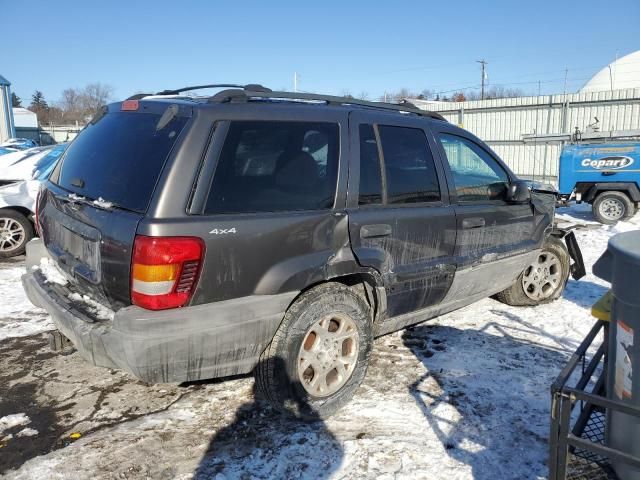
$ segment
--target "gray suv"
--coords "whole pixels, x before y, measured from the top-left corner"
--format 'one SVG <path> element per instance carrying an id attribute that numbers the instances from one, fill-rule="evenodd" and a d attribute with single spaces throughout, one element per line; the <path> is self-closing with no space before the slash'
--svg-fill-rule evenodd
<path id="1" fill-rule="evenodd" d="M 126 370 L 146 382 L 182 382 L 255 372 L 259 389 L 274 406 L 302 417 L 328 416 L 349 400 L 364 377 L 374 338 L 459 308 L 491 295 L 512 305 L 534 305 L 559 298 L 571 271 L 578 278 L 584 269 L 574 236 L 553 226 L 556 192 L 520 181 L 484 142 L 433 113 L 422 111 L 407 103 L 396 105 L 336 97 L 272 91 L 258 85 L 228 86 L 207 99 L 178 96 L 185 89 L 142 95 L 105 107 L 70 145 L 38 195 L 36 224 L 42 240 L 28 245 L 28 265 L 43 265 L 24 274 L 23 285 L 32 303 L 49 311 L 59 332 L 95 365 Z"/>

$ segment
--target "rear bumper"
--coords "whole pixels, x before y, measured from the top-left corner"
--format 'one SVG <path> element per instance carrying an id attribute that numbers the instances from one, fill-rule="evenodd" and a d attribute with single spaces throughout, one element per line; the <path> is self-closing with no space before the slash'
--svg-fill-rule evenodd
<path id="1" fill-rule="evenodd" d="M 119 310 L 112 321 L 89 322 L 45 282 L 43 275 L 29 270 L 22 278 L 24 288 L 31 302 L 47 311 L 62 334 L 70 340 L 85 359 L 98 366 L 124 370 L 149 383 L 173 383 L 226 376 L 250 372 L 257 363 L 260 355 L 273 337 L 287 307 L 298 292 L 267 296 L 253 296 L 203 305 L 163 311 L 150 311 L 133 306 Z"/>

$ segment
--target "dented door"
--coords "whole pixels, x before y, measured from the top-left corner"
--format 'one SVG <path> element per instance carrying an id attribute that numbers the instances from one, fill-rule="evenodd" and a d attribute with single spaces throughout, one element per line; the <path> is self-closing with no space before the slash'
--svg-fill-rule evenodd
<path id="1" fill-rule="evenodd" d="M 410 312 L 439 303 L 449 290 L 455 269 L 453 257 L 456 231 L 455 212 L 449 201 L 442 169 L 431 153 L 432 146 L 423 120 L 419 118 L 399 118 L 381 114 L 354 112 L 350 117 L 351 157 L 348 200 L 349 231 L 353 250 L 360 265 L 377 270 L 382 276 L 387 296 L 387 316 L 391 317 Z M 424 191 L 411 193 L 411 188 L 420 185 L 418 178 L 425 178 Z M 401 187 L 407 185 L 407 197 L 402 196 Z"/>

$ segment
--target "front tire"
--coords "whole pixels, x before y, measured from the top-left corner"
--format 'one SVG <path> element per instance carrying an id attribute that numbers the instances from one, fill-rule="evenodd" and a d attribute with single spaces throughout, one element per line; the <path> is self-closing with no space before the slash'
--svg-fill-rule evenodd
<path id="1" fill-rule="evenodd" d="M 599 194 L 593 203 L 593 211 L 594 215 L 599 222 L 604 224 L 611 225 L 615 224 L 619 221 L 623 221 L 629 219 L 635 214 L 636 210 L 634 205 L 625 193 L 617 191 L 607 191 Z"/>
<path id="2" fill-rule="evenodd" d="M 301 295 L 289 308 L 271 343 L 265 350 L 254 372 L 258 389 L 264 397 L 274 408 L 303 419 L 310 420 L 329 417 L 349 401 L 365 377 L 373 341 L 370 309 L 364 299 L 348 287 L 337 283 L 326 283 L 313 288 Z"/>
<path id="3" fill-rule="evenodd" d="M 0 209 L 0 258 L 8 258 L 17 256 L 23 254 L 26 248 L 26 244 L 33 238 L 34 234 L 33 224 L 21 213 L 10 209 Z"/>
<path id="4" fill-rule="evenodd" d="M 559 298 L 563 293 L 570 271 L 570 257 L 567 249 L 562 240 L 551 236 L 545 243 L 541 251 L 532 264 L 525 269 L 511 287 L 495 295 L 495 298 L 503 303 L 514 306 L 532 306 L 551 302 Z"/>

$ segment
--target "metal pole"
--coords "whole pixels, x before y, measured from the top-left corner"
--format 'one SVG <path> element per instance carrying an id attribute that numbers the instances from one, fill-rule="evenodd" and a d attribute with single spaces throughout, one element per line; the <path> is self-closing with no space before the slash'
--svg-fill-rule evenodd
<path id="1" fill-rule="evenodd" d="M 481 64 L 481 76 L 482 74 L 481 83 L 481 100 L 484 100 L 485 85 L 486 73 L 486 66 L 488 63 L 483 59 L 476 62 Z"/>
<path id="2" fill-rule="evenodd" d="M 297 72 L 294 72 L 294 92 L 296 92 L 298 91 L 297 84 L 298 77 Z"/>

